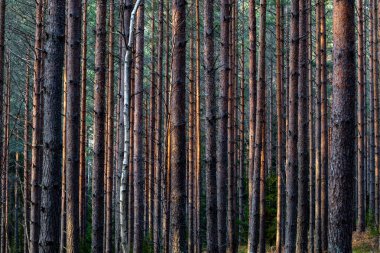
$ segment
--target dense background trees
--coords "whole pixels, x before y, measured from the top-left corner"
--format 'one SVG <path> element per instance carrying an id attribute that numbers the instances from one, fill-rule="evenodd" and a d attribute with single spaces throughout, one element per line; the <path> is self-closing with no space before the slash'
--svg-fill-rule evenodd
<path id="1" fill-rule="evenodd" d="M 167 0 L 99 0 L 95 1 L 79 0 L 0 0 L 0 213 L 0 253 L 17 252 L 207 252 L 307 252 L 351 252 L 352 231 L 359 238 L 364 233 L 375 238 L 380 227 L 379 186 L 379 110 L 378 3 L 374 0 L 326 0 L 205 0 L 201 1 Z"/>

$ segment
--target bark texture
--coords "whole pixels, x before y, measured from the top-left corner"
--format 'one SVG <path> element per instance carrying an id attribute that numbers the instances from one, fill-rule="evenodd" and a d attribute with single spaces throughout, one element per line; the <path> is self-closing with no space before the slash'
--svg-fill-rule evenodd
<path id="1" fill-rule="evenodd" d="M 354 184 L 355 144 L 355 37 L 354 14 L 355 2 L 351 0 L 334 1 L 334 7 L 333 18 L 334 24 L 333 28 L 334 42 L 334 67 L 333 90 L 332 121 L 332 136 L 331 159 L 331 166 L 329 172 L 329 233 L 328 238 L 329 252 L 352 252 L 352 237 L 353 215 L 352 211 L 353 197 L 352 193 Z"/>

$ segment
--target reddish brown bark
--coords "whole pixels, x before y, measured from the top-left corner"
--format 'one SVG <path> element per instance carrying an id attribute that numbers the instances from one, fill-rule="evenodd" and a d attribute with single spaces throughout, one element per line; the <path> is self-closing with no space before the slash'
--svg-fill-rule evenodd
<path id="1" fill-rule="evenodd" d="M 185 101 L 186 88 L 185 87 L 186 61 L 186 4 L 184 0 L 173 0 L 172 5 L 172 30 L 176 31 L 173 35 L 173 62 L 172 75 L 173 86 L 170 103 L 170 120 L 171 168 L 171 209 L 170 213 L 171 219 L 171 251 L 175 253 L 183 252 L 187 252 L 186 237 L 186 190 L 185 185 L 186 171 L 184 170 L 186 161 L 186 135 Z"/>
<path id="2" fill-rule="evenodd" d="M 353 192 L 354 181 L 355 147 L 355 22 L 354 11 L 355 5 L 355 1 L 334 1 L 333 21 L 334 47 L 334 67 L 333 90 L 332 119 L 331 168 L 329 171 L 329 233 L 328 238 L 329 252 L 352 252 L 352 237 L 353 215 L 352 209 L 353 199 L 353 194 L 347 194 Z"/>

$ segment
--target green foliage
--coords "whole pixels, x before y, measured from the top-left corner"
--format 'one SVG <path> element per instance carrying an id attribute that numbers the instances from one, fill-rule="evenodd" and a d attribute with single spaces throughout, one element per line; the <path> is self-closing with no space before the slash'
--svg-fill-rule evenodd
<path id="1" fill-rule="evenodd" d="M 275 244 L 276 236 L 276 216 L 277 210 L 276 212 L 277 192 L 277 177 L 275 173 L 270 173 L 267 178 L 266 183 L 266 204 L 265 209 L 266 207 L 265 214 L 265 232 L 266 244 L 269 245 L 273 245 Z"/>

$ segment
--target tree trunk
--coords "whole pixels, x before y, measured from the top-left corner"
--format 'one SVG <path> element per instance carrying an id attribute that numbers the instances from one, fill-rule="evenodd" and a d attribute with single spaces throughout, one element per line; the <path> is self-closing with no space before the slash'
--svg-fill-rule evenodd
<path id="1" fill-rule="evenodd" d="M 230 4 L 229 0 L 221 0 L 220 4 L 221 28 L 220 37 L 221 35 L 221 45 L 220 54 L 221 60 L 220 83 L 219 101 L 218 106 L 219 107 L 217 127 L 217 191 L 218 201 L 217 206 L 218 214 L 218 236 L 219 252 L 223 253 L 226 251 L 227 233 L 226 209 L 227 203 L 227 191 L 225 186 L 227 185 L 227 145 L 228 137 L 227 139 L 228 103 L 228 84 L 230 67 L 229 66 L 229 44 L 228 37 L 229 39 L 230 8 Z"/>
<path id="2" fill-rule="evenodd" d="M 308 93 L 308 83 L 307 76 L 308 72 L 307 70 L 308 66 L 307 33 L 307 0 L 300 0 L 299 3 L 299 38 L 300 36 L 298 61 L 299 61 L 298 98 L 298 141 L 297 145 L 298 153 L 298 192 L 297 235 L 297 252 L 301 253 L 307 251 L 308 227 L 308 167 L 308 128 Z"/>
<path id="3" fill-rule="evenodd" d="M 107 0 L 96 0 L 96 30 L 95 53 L 95 72 L 94 95 L 94 110 L 95 114 L 94 119 L 94 162 L 92 176 L 92 252 L 97 253 L 103 252 L 104 210 L 104 182 L 105 140 L 104 136 L 105 130 L 105 95 L 106 61 L 106 16 Z"/>
<path id="4" fill-rule="evenodd" d="M 352 211 L 353 195 L 348 193 L 353 193 L 354 180 L 355 148 L 355 20 L 354 13 L 355 1 L 334 1 L 333 21 L 334 43 L 334 65 L 332 119 L 332 132 L 331 167 L 329 171 L 329 234 L 328 238 L 329 252 L 352 252 L 352 237 L 353 215 Z"/>
<path id="5" fill-rule="evenodd" d="M 3 190 L 4 186 L 2 181 L 4 177 L 3 172 L 5 168 L 3 153 L 4 152 L 3 147 L 4 143 L 3 136 L 4 129 L 3 128 L 4 124 L 3 119 L 4 110 L 3 106 L 4 102 L 3 94 L 4 84 L 4 61 L 5 39 L 5 12 L 6 0 L 1 0 L 0 3 L 0 106 L 0 146 L 0 185 L 0 195 L 1 209 L 0 214 L 1 212 L 0 223 L 0 242 L 2 242 L 3 235 L 5 232 L 3 228 L 4 221 L 4 217 L 2 211 L 3 203 Z M 3 248 L 3 245 L 0 249 L 0 252 Z"/>
<path id="6" fill-rule="evenodd" d="M 164 17 L 163 8 L 164 3 L 163 0 L 159 0 L 158 13 L 158 17 L 159 29 L 158 33 L 159 33 L 157 53 L 157 88 L 156 102 L 157 108 L 156 112 L 157 114 L 155 128 L 156 126 L 155 135 L 155 148 L 154 181 L 154 213 L 153 230 L 154 252 L 158 253 L 162 251 L 161 231 L 162 227 L 162 205 L 161 174 L 163 169 L 162 154 L 162 127 L 163 119 L 162 121 L 163 93 L 163 15 Z"/>
<path id="7" fill-rule="evenodd" d="M 265 177 L 265 172 L 261 171 L 265 169 L 265 145 L 264 141 L 265 131 L 265 113 L 266 109 L 265 102 L 266 104 L 265 92 L 266 88 L 265 79 L 265 51 L 266 43 L 265 39 L 266 27 L 266 0 L 261 0 L 260 5 L 260 29 L 259 42 L 260 46 L 259 71 L 258 69 L 259 77 L 257 92 L 256 121 L 255 142 L 254 157 L 253 161 L 254 165 L 253 172 L 252 190 L 251 195 L 252 199 L 250 205 L 252 205 L 251 212 L 252 217 L 249 223 L 251 233 L 248 241 L 252 243 L 249 246 L 249 252 L 259 252 L 257 251 L 259 244 L 260 234 L 265 233 L 259 229 L 265 226 L 260 226 L 261 220 L 264 216 L 263 211 L 264 211 L 260 202 L 264 200 L 264 191 L 262 194 L 260 189 L 265 189 L 260 184 L 260 179 Z M 260 252 L 265 249 L 265 245 L 260 245 Z M 259 213 L 263 214 L 261 217 Z"/>
<path id="8" fill-rule="evenodd" d="M 235 98 L 236 84 L 234 79 L 235 77 L 235 64 L 234 59 L 235 51 L 234 42 L 235 38 L 234 34 L 235 13 L 236 3 L 234 0 L 230 0 L 231 17 L 231 21 L 229 23 L 230 28 L 229 31 L 229 62 L 230 66 L 229 71 L 228 98 L 228 110 L 227 133 L 228 142 L 227 151 L 227 188 L 228 186 L 227 193 L 227 252 L 231 253 L 236 252 L 237 246 L 235 243 L 236 241 L 235 234 L 236 236 L 236 221 L 235 217 L 236 213 L 235 177 L 235 136 L 234 132 L 235 120 Z"/>
<path id="9" fill-rule="evenodd" d="M 317 0 L 316 7 L 316 46 L 316 71 L 315 75 L 316 83 L 316 93 L 315 124 L 315 244 L 315 252 L 322 252 L 321 216 L 321 72 L 320 63 L 321 59 L 320 46 L 320 1 L 322 0 Z"/>
<path id="10" fill-rule="evenodd" d="M 253 188 L 254 161 L 255 152 L 256 110 L 256 93 L 257 91 L 256 74 L 257 69 L 256 62 L 256 11 L 255 7 L 256 3 L 255 0 L 250 0 L 249 3 L 249 139 L 248 156 L 249 160 L 248 171 L 248 185 L 249 219 L 249 226 L 248 247 L 250 251 L 253 251 L 253 243 L 252 238 L 258 236 L 253 234 L 258 231 L 252 227 L 254 215 L 252 208 L 252 201 L 254 197 L 252 194 Z"/>
<path id="11" fill-rule="evenodd" d="M 201 253 L 202 247 L 200 232 L 201 202 L 202 183 L 201 168 L 201 129 L 200 116 L 201 118 L 200 109 L 200 73 L 201 64 L 200 53 L 200 21 L 199 0 L 195 0 L 196 16 L 196 69 L 195 92 L 195 130 L 196 146 L 195 153 L 196 151 L 195 160 L 195 169 L 196 167 L 195 176 L 195 225 L 194 229 L 195 235 L 194 239 L 195 251 L 197 253 Z"/>
<path id="12" fill-rule="evenodd" d="M 43 123 L 43 106 L 42 89 L 44 80 L 43 79 L 44 72 L 43 71 L 43 41 L 42 39 L 44 27 L 44 22 L 43 18 L 44 12 L 44 0 L 38 0 L 36 3 L 36 17 L 35 19 L 36 23 L 34 47 L 34 65 L 33 69 L 34 74 L 33 81 L 33 104 L 32 135 L 32 145 L 31 190 L 30 233 L 29 242 L 29 252 L 34 253 L 38 252 L 38 246 L 40 230 L 40 214 L 41 192 L 40 186 L 41 182 L 42 157 Z"/>
<path id="13" fill-rule="evenodd" d="M 308 18 L 308 29 L 307 33 L 308 39 L 308 100 L 308 118 L 309 152 L 309 233 L 308 248 L 310 252 L 314 252 L 314 246 L 315 218 L 315 158 L 314 142 L 315 144 L 314 135 L 314 120 L 313 122 L 314 114 L 314 104 L 313 81 L 313 73 L 312 64 L 313 60 L 312 31 L 312 1 L 308 0 Z"/>
<path id="14" fill-rule="evenodd" d="M 29 99 L 30 93 L 29 95 L 30 85 L 30 67 L 29 63 L 30 57 L 28 50 L 27 57 L 26 70 L 25 93 L 25 100 L 24 123 L 24 134 L 23 139 L 24 137 L 23 156 L 24 171 L 23 178 L 24 182 L 23 191 L 24 191 L 23 198 L 24 206 L 23 210 L 24 220 L 23 227 L 24 225 L 24 239 L 23 243 L 24 247 L 24 252 L 27 253 L 29 252 L 29 242 L 28 237 L 29 239 L 30 223 L 29 225 L 30 219 L 30 173 L 29 150 Z"/>
<path id="15" fill-rule="evenodd" d="M 286 178 L 286 231 L 285 252 L 290 253 L 295 252 L 296 246 L 297 211 L 298 189 L 298 184 L 297 180 L 298 172 L 298 164 L 297 160 L 298 156 L 297 143 L 297 114 L 297 109 L 298 105 L 297 96 L 299 69 L 299 61 L 298 57 L 299 53 L 299 3 L 297 0 L 293 0 L 291 4 L 290 38 L 291 44 L 290 42 L 289 69 L 290 73 L 289 88 L 289 119 L 288 142 L 287 155 Z"/>
<path id="16" fill-rule="evenodd" d="M 141 252 L 142 250 L 144 236 L 143 232 L 144 224 L 144 183 L 145 185 L 144 176 L 144 171 L 143 138 L 144 134 L 143 110 L 143 77 L 144 55 L 144 6 L 144 2 L 142 2 L 140 7 L 137 12 L 136 35 L 136 56 L 135 61 L 134 106 L 134 126 L 133 131 L 134 139 L 133 162 L 133 167 L 134 179 L 133 183 L 134 191 L 134 223 L 133 246 L 133 252 Z"/>
<path id="17" fill-rule="evenodd" d="M 185 165 L 186 161 L 186 130 L 185 126 L 186 121 L 185 112 L 185 92 L 186 54 L 186 4 L 184 0 L 173 0 L 172 4 L 172 19 L 173 17 L 172 27 L 173 31 L 177 31 L 173 35 L 173 63 L 172 74 L 173 88 L 170 103 L 170 121 L 171 161 L 171 182 L 172 186 L 171 191 L 171 237 L 171 251 L 175 253 L 183 252 L 187 252 L 186 229 L 186 190 L 184 181 L 186 177 Z"/>
<path id="18" fill-rule="evenodd" d="M 364 137 L 365 139 L 364 132 L 364 84 L 365 86 L 364 79 L 364 56 L 365 58 L 364 51 L 363 20 L 363 0 L 358 0 L 357 4 L 358 16 L 358 54 L 357 58 L 358 70 L 358 83 L 357 118 L 358 136 L 357 143 L 358 141 L 357 160 L 357 165 L 358 199 L 358 207 L 357 228 L 359 232 L 364 232 L 365 228 L 365 216 L 364 205 L 365 201 L 364 168 Z"/>
<path id="19" fill-rule="evenodd" d="M 216 127 L 215 122 L 216 114 L 215 91 L 215 69 L 214 46 L 214 0 L 209 0 L 205 1 L 204 10 L 204 34 L 205 42 L 204 46 L 205 60 L 205 73 L 206 105 L 206 124 L 205 128 L 206 134 L 206 186 L 207 189 L 206 194 L 207 236 L 207 252 L 218 252 L 218 238 L 217 199 L 216 170 Z"/>
<path id="20" fill-rule="evenodd" d="M 80 74 L 81 68 L 81 46 L 80 42 L 81 38 L 81 0 L 70 0 L 68 3 L 67 23 L 68 35 L 67 41 L 68 45 L 67 50 L 67 62 L 66 66 L 67 76 L 67 102 L 66 125 L 66 194 L 67 198 L 66 209 L 66 251 L 69 253 L 79 251 L 79 178 L 80 138 L 80 109 L 80 102 L 81 78 Z"/>
<path id="21" fill-rule="evenodd" d="M 64 55 L 65 13 L 65 2 L 60 0 L 51 0 L 48 4 L 48 20 L 47 20 L 45 53 L 46 57 L 44 76 L 44 107 L 43 160 L 41 188 L 41 231 L 39 243 L 39 252 L 58 252 L 60 243 L 59 234 L 60 214 L 56 209 L 60 202 L 60 193 L 61 175 L 60 171 L 62 160 L 62 121 L 61 116 L 62 104 L 62 80 Z"/>
<path id="22" fill-rule="evenodd" d="M 107 118 L 108 116 L 107 125 L 108 130 L 107 133 L 107 149 L 106 156 L 107 154 L 106 165 L 106 204 L 105 237 L 105 252 L 112 252 L 112 231 L 113 233 L 112 224 L 112 215 L 113 205 L 112 200 L 113 200 L 112 196 L 114 172 L 113 160 L 114 156 L 114 113 L 113 115 L 114 107 L 114 31 L 115 33 L 114 24 L 114 0 L 110 0 L 109 5 L 109 21 L 108 28 L 109 26 L 108 35 L 109 44 L 108 51 L 108 61 L 107 104 Z"/>
<path id="23" fill-rule="evenodd" d="M 157 88 L 156 83 L 156 68 L 155 70 L 156 62 L 156 56 L 155 45 L 156 41 L 155 22 L 155 15 L 156 1 L 154 0 L 152 2 L 151 34 L 151 76 L 150 99 L 150 112 L 149 137 L 150 135 L 149 144 L 149 153 L 147 159 L 148 159 L 149 177 L 149 183 L 148 187 L 149 193 L 149 208 L 148 219 L 149 225 L 148 234 L 153 236 L 154 209 L 154 179 L 155 157 L 155 147 L 156 113 L 156 92 Z"/>
<path id="24" fill-rule="evenodd" d="M 188 150 L 188 205 L 188 225 L 189 243 L 188 241 L 189 249 L 188 247 L 189 252 L 194 252 L 195 232 L 194 228 L 196 224 L 194 217 L 195 211 L 195 169 L 196 165 L 194 157 L 195 155 L 195 144 L 194 146 L 195 139 L 194 137 L 195 133 L 195 129 L 194 125 L 195 121 L 195 80 L 194 47 L 194 28 L 191 24 L 191 28 L 189 37 L 189 56 L 190 60 L 189 73 L 189 105 L 188 109 L 189 113 L 188 132 L 188 143 L 189 141 Z"/>
<path id="25" fill-rule="evenodd" d="M 328 175 L 327 177 L 328 169 L 328 144 L 327 105 L 327 84 L 326 53 L 326 36 L 325 5 L 325 1 L 321 0 L 320 3 L 320 51 L 321 89 L 321 154 L 321 221 L 322 249 L 323 253 L 328 250 L 327 238 L 328 232 Z"/>
<path id="26" fill-rule="evenodd" d="M 131 107 L 130 109 L 131 95 L 131 69 L 132 49 L 133 35 L 133 29 L 130 28 L 131 15 L 132 9 L 132 2 L 128 0 L 122 0 L 123 5 L 122 20 L 123 28 L 122 33 L 123 37 L 122 44 L 123 70 L 123 78 L 120 91 L 120 119 L 119 126 L 120 130 L 119 141 L 119 168 L 121 172 L 120 199 L 120 214 L 121 248 L 123 253 L 129 252 L 128 235 L 128 229 L 130 224 L 128 222 L 128 212 L 131 205 L 128 201 L 131 190 L 129 186 L 129 179 L 130 147 L 130 115 Z M 134 24 L 132 24 L 132 28 Z"/>
<path id="27" fill-rule="evenodd" d="M 276 218 L 277 222 L 276 227 L 276 252 L 281 253 L 282 249 L 281 245 L 284 238 L 281 237 L 281 229 L 283 221 L 282 212 L 282 184 L 284 183 L 284 179 L 282 177 L 283 153 L 282 138 L 283 125 L 282 114 L 283 110 L 282 106 L 283 104 L 282 91 L 283 87 L 282 76 L 283 72 L 282 65 L 282 31 L 281 24 L 282 26 L 281 0 L 276 0 L 276 84 L 277 116 L 277 154 L 276 158 L 277 182 L 277 213 Z"/>
<path id="28" fill-rule="evenodd" d="M 3 218 L 1 226 L 2 226 L 1 249 L 1 253 L 7 253 L 10 247 L 9 242 L 9 175 L 9 171 L 10 141 L 10 100 L 11 93 L 10 88 L 10 79 L 11 81 L 10 72 L 10 59 L 8 51 L 6 62 L 6 90 L 4 108 L 5 108 L 4 123 L 4 132 L 3 155 L 3 160 L 2 183 L 2 218 Z"/>
<path id="29" fill-rule="evenodd" d="M 83 0 L 82 7 L 82 50 L 81 54 L 82 58 L 81 73 L 81 98 L 80 131 L 80 139 L 79 170 L 79 233 L 81 240 L 85 240 L 86 230 L 86 208 L 87 204 L 86 197 L 86 107 L 86 98 L 87 90 L 86 92 L 87 78 L 87 0 Z"/>

